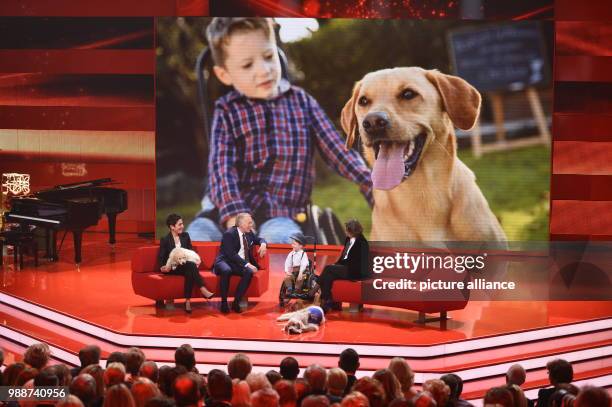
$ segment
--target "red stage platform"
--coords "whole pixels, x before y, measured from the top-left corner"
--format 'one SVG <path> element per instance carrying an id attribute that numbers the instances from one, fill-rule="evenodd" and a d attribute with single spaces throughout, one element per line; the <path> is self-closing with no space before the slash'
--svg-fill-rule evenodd
<path id="1" fill-rule="evenodd" d="M 347 347 L 354 347 L 362 357 L 360 374 L 367 374 L 386 366 L 392 356 L 404 356 L 416 372 L 416 383 L 450 372 L 458 373 L 465 381 L 465 397 L 475 399 L 481 397 L 485 389 L 503 382 L 503 375 L 511 363 L 521 362 L 528 370 L 528 388 L 534 389 L 547 383 L 545 365 L 551 358 L 561 357 L 573 362 L 577 379 L 603 386 L 612 386 L 612 304 L 608 302 L 470 302 L 464 310 L 451 312 L 446 331 L 435 325 L 415 325 L 416 312 L 382 307 L 367 307 L 363 313 L 353 314 L 345 307 L 344 311 L 330 314 L 325 325 L 317 332 L 294 336 L 285 335 L 276 319 L 282 311 L 278 306 L 277 296 L 282 277 L 282 264 L 287 250 L 271 250 L 271 288 L 260 298 L 251 298 L 248 310 L 241 314 L 222 315 L 218 310 L 219 300 L 194 302 L 193 315 L 186 314 L 180 301 L 171 309 L 157 310 L 152 301 L 134 294 L 131 285 L 130 259 L 133 248 L 154 242 L 120 233 L 114 253 L 108 247 L 106 234 L 88 232 L 83 239 L 83 262 L 78 269 L 72 262 L 73 254 L 70 247 L 63 248 L 58 263 L 43 262 L 37 269 L 29 262 L 23 270 L 17 270 L 8 256 L 0 275 L 2 282 L 0 293 L 0 343 L 7 353 L 6 363 L 11 363 L 32 342 L 43 341 L 51 344 L 55 360 L 78 365 L 77 352 L 85 344 L 98 343 L 105 354 L 132 346 L 144 347 L 148 357 L 162 363 L 172 362 L 175 347 L 188 342 L 197 350 L 197 359 L 203 372 L 225 364 L 231 355 L 240 351 L 248 353 L 257 369 L 265 371 L 276 367 L 285 355 L 295 355 L 302 366 L 316 362 L 331 367 L 336 365 L 338 354 Z"/>

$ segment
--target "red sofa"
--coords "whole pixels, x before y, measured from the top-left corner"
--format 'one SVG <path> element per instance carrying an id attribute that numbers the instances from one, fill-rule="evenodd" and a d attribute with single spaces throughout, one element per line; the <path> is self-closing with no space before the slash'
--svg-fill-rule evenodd
<path id="1" fill-rule="evenodd" d="M 157 268 L 158 246 L 147 246 L 136 249 L 133 254 L 131 264 L 133 289 L 136 294 L 154 300 L 157 306 L 163 304 L 163 300 L 170 300 L 184 298 L 184 280 L 182 276 L 162 274 Z M 219 296 L 220 290 L 219 285 L 220 281 L 212 271 L 213 265 L 220 248 L 220 242 L 193 242 L 194 249 L 199 255 L 202 261 L 198 268 L 207 288 L 215 292 L 215 296 Z M 252 257 L 257 259 L 261 269 L 254 274 L 245 297 L 259 297 L 268 289 L 270 272 L 269 257 L 267 253 L 263 258 L 259 258 L 256 245 L 253 249 Z M 239 276 L 231 276 L 230 281 L 229 296 L 232 296 L 239 282 Z M 201 294 L 195 286 L 192 295 L 194 299 L 201 298 Z"/>

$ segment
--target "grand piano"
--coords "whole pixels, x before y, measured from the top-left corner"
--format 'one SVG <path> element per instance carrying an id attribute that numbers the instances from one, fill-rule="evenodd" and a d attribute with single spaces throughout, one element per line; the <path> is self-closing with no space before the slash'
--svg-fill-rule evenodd
<path id="1" fill-rule="evenodd" d="M 58 258 L 56 239 L 58 230 L 72 231 L 75 251 L 75 261 L 78 265 L 82 261 L 81 252 L 82 234 L 85 229 L 98 223 L 103 214 L 107 214 L 109 227 L 109 244 L 115 244 L 116 216 L 127 209 L 127 194 L 125 190 L 104 186 L 113 183 L 110 177 L 77 183 L 58 185 L 52 188 L 36 192 L 31 196 L 11 198 L 11 211 L 5 213 L 6 222 L 18 223 L 22 226 L 33 225 L 45 229 L 47 238 L 47 253 L 55 262 Z"/>

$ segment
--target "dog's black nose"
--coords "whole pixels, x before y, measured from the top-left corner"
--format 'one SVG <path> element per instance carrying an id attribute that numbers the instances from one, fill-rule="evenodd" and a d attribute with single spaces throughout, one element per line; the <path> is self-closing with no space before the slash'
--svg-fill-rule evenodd
<path id="1" fill-rule="evenodd" d="M 363 120 L 362 125 L 365 131 L 370 135 L 383 133 L 389 128 L 390 124 L 389 118 L 386 112 L 373 112 L 367 114 Z"/>

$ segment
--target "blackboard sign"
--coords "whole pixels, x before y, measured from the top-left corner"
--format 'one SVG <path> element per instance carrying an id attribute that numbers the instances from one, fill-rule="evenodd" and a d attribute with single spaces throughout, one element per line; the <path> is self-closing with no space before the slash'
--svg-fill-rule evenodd
<path id="1" fill-rule="evenodd" d="M 540 22 L 528 21 L 485 26 L 453 31 L 449 34 L 450 52 L 455 74 L 464 79 L 481 91 L 512 90 L 521 90 L 528 86 L 544 85 L 550 80 L 546 55 Z"/>

